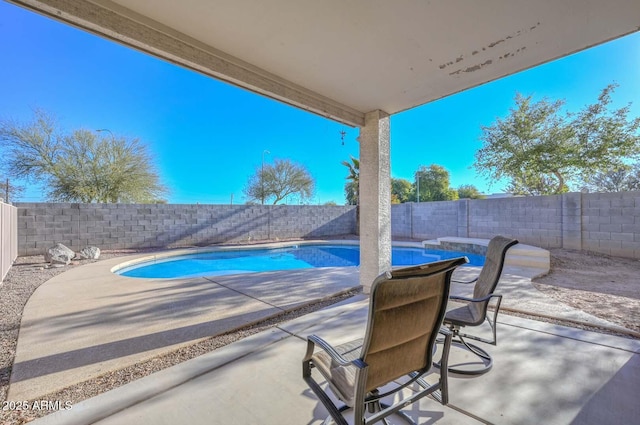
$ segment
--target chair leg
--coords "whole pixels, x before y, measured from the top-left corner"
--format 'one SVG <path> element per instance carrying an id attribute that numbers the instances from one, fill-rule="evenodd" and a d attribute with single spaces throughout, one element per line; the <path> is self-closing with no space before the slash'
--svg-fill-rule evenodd
<path id="1" fill-rule="evenodd" d="M 460 333 L 458 328 L 454 326 L 450 329 L 457 340 L 452 341 L 452 345 L 465 349 L 481 359 L 483 360 L 484 366 L 476 369 L 464 369 L 453 366 L 448 367 L 449 372 L 461 375 L 472 376 L 476 376 L 484 374 L 490 371 L 493 365 L 493 361 L 491 355 L 486 351 L 476 345 L 468 343 L 462 336 L 469 336 Z M 435 367 L 440 368 L 441 366 L 439 362 L 434 362 Z M 481 340 L 484 342 L 489 342 L 487 341 Z M 477 338 L 472 338 L 473 339 L 479 339 Z"/>
<path id="2" fill-rule="evenodd" d="M 398 411 L 393 414 L 397 415 L 403 419 L 407 424 L 412 425 L 416 425 L 416 422 L 410 417 L 405 413 L 401 411 Z M 381 407 L 386 409 L 390 407 L 389 405 L 382 403 L 380 403 Z M 385 417 L 384 419 L 383 417 L 383 423 L 388 424 L 388 422 Z"/>
<path id="3" fill-rule="evenodd" d="M 455 344 L 459 346 L 462 345 L 478 357 L 484 359 L 486 362 L 484 366 L 480 368 L 471 370 L 449 367 L 449 372 L 454 373 L 465 375 L 470 375 L 474 376 L 481 375 L 490 371 L 493 365 L 493 361 L 491 356 L 487 352 L 476 345 L 471 344 L 464 340 L 459 334 L 458 337 L 459 341 L 454 341 L 454 345 Z"/>
<path id="4" fill-rule="evenodd" d="M 463 348 L 475 355 L 479 358 L 483 359 L 484 366 L 477 369 L 463 369 L 458 367 L 450 366 L 448 368 L 449 373 L 464 375 L 476 376 L 484 374 L 490 371 L 493 365 L 493 361 L 491 356 L 486 351 L 475 345 L 455 341 L 451 344 Z M 434 367 L 441 368 L 440 363 L 434 363 Z"/>
<path id="5" fill-rule="evenodd" d="M 322 425 L 336 425 L 338 424 L 332 415 L 329 415 L 322 423 Z M 338 410 L 339 411 L 341 415 L 345 411 L 350 409 L 350 407 L 346 405 L 342 405 Z"/>
<path id="6" fill-rule="evenodd" d="M 390 405 L 380 402 L 380 400 L 377 400 L 367 403 L 367 411 L 372 414 L 390 408 Z M 397 411 L 392 414 L 397 415 L 404 420 L 407 424 L 412 425 L 416 425 L 416 422 L 409 416 L 405 412 Z M 336 423 L 334 418 L 330 414 L 322 423 L 322 425 L 335 425 Z M 352 409 L 348 406 L 344 405 L 338 409 L 341 414 L 347 410 Z M 385 416 L 381 420 L 383 424 L 387 425 L 391 425 Z"/>
<path id="7" fill-rule="evenodd" d="M 383 410 L 383 408 L 389 407 L 380 402 L 380 400 L 376 400 L 368 404 L 368 410 L 371 414 L 379 412 Z M 386 418 L 382 418 L 382 421 L 384 425 L 389 425 L 389 423 Z"/>
<path id="8" fill-rule="evenodd" d="M 376 413 L 382 411 L 383 409 L 387 409 L 391 407 L 390 405 L 383 403 L 379 400 L 376 400 L 368 404 L 371 408 L 370 413 Z M 397 411 L 393 414 L 400 416 L 407 424 L 412 425 L 416 425 L 415 421 L 405 413 L 401 411 Z M 386 418 L 382 418 L 382 422 L 386 425 L 390 425 Z"/>
<path id="9" fill-rule="evenodd" d="M 463 339 L 461 335 L 457 335 L 459 340 L 458 344 L 462 343 L 468 350 L 472 352 L 479 357 L 483 358 L 487 360 L 491 361 L 491 357 L 486 351 L 481 349 L 475 345 L 469 343 Z"/>
<path id="10" fill-rule="evenodd" d="M 390 408 L 391 406 L 387 404 L 381 402 L 380 398 L 375 398 L 379 395 L 379 391 L 377 389 L 371 392 L 371 394 L 374 397 L 374 399 L 366 403 L 367 408 L 366 409 L 370 414 L 374 414 Z M 415 423 L 412 418 L 411 418 L 402 411 L 397 411 L 392 414 L 400 416 L 404 421 L 411 425 L 415 425 Z M 381 420 L 384 425 L 389 425 L 389 423 L 385 416 Z"/>

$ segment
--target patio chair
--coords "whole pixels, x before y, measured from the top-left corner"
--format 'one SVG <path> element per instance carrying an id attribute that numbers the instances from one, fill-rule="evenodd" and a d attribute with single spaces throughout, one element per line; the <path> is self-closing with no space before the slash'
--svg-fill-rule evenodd
<path id="1" fill-rule="evenodd" d="M 349 408 L 354 409 L 355 425 L 370 424 L 383 420 L 386 424 L 386 416 L 396 413 L 410 423 L 414 422 L 399 410 L 430 394 L 443 404 L 448 404 L 447 370 L 446 365 L 440 372 L 436 383 L 411 394 L 403 400 L 390 406 L 381 403 L 381 399 L 396 393 L 421 378 L 432 368 L 437 334 L 441 331 L 445 338 L 440 364 L 447 365 L 447 357 L 452 335 L 442 324 L 447 304 L 452 273 L 456 267 L 468 261 L 466 257 L 459 258 L 398 269 L 380 275 L 373 283 L 371 291 L 367 324 L 364 338 L 333 347 L 316 335 L 309 335 L 307 350 L 303 363 L 303 378 L 327 409 L 336 423 L 340 425 L 348 424 L 342 413 Z M 312 376 L 312 368 L 316 368 L 327 381 L 330 390 L 346 405 L 338 408 Z M 410 374 L 403 383 L 392 381 Z M 392 388 L 379 389 L 390 383 Z M 372 416 L 365 417 L 365 410 Z M 317 345 L 321 350 L 313 352 Z"/>
<path id="2" fill-rule="evenodd" d="M 466 375 L 478 375 L 488 372 L 494 363 L 491 357 L 484 349 L 467 342 L 464 338 L 471 339 L 497 346 L 496 322 L 500 306 L 502 295 L 496 294 L 494 292 L 502 273 L 507 250 L 518 242 L 517 240 L 501 236 L 496 236 L 490 240 L 485 258 L 485 263 L 478 277 L 470 281 L 451 280 L 453 281 L 466 284 L 475 283 L 473 294 L 473 298 L 458 296 L 450 296 L 450 300 L 464 303 L 464 306 L 452 309 L 446 312 L 444 323 L 453 334 L 453 345 L 467 349 L 476 356 L 482 359 L 483 366 L 475 369 L 465 369 L 449 366 L 449 372 Z M 490 324 L 493 338 L 491 340 L 461 332 L 461 328 L 481 325 L 486 321 Z M 492 317 L 487 314 L 489 304 L 492 299 L 496 300 Z"/>

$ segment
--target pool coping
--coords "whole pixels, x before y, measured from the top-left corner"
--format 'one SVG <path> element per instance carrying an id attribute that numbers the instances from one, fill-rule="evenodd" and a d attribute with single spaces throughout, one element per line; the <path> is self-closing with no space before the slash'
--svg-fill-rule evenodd
<path id="1" fill-rule="evenodd" d="M 290 241 L 272 242 L 256 244 L 226 245 L 219 245 L 202 247 L 182 248 L 164 250 L 159 252 L 141 255 L 118 264 L 111 268 L 111 272 L 116 274 L 120 270 L 146 262 L 152 262 L 169 258 L 214 252 L 240 251 L 254 249 L 275 249 L 301 245 L 354 245 L 359 246 L 359 239 L 341 239 L 339 240 L 310 240 Z M 413 241 L 395 241 L 391 244 L 396 247 L 418 248 L 425 249 L 421 242 Z"/>
<path id="2" fill-rule="evenodd" d="M 204 253 L 236 251 L 255 249 L 275 249 L 301 245 L 359 245 L 360 241 L 356 239 L 324 240 L 312 240 L 285 241 L 234 245 L 219 245 L 200 247 L 170 249 L 151 254 L 138 256 L 129 260 L 119 263 L 111 268 L 111 272 L 115 274 L 119 271 L 146 262 L 153 262 L 170 258 Z M 550 254 L 548 250 L 530 245 L 519 243 L 510 248 L 505 259 L 505 266 L 520 269 L 522 273 L 532 278 L 542 277 L 550 272 Z M 454 237 L 443 237 L 432 240 L 416 241 L 392 241 L 392 246 L 399 247 L 430 249 L 438 249 L 448 251 L 457 251 L 484 256 L 490 239 Z"/>

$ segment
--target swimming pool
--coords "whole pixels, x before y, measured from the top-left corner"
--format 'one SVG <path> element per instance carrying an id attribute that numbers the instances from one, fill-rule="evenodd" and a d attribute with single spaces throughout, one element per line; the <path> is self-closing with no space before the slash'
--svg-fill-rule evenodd
<path id="1" fill-rule="evenodd" d="M 212 276 L 282 270 L 327 267 L 353 267 L 359 265 L 359 245 L 316 245 L 310 244 L 268 249 L 262 248 L 240 249 L 204 252 L 163 258 L 136 264 L 116 270 L 115 273 L 126 277 L 145 278 L 167 278 Z M 421 264 L 466 255 L 470 261 L 468 265 L 479 266 L 484 265 L 484 256 L 469 253 L 404 247 L 392 247 L 392 265 L 401 266 Z"/>

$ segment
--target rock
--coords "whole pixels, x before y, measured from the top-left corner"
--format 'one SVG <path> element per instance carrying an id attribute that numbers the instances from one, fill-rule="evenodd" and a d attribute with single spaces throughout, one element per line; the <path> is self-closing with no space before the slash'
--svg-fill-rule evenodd
<path id="1" fill-rule="evenodd" d="M 46 262 L 49 262 L 52 266 L 56 265 L 61 266 L 68 265 L 75 256 L 75 252 L 62 244 L 58 243 L 56 245 L 48 249 L 44 256 Z"/>
<path id="2" fill-rule="evenodd" d="M 77 253 L 77 257 L 80 259 L 98 259 L 100 255 L 100 249 L 96 247 L 92 246 L 89 246 L 84 248 Z"/>
<path id="3" fill-rule="evenodd" d="M 58 266 L 56 267 L 64 266 L 68 265 L 71 261 L 72 256 L 71 258 L 66 254 L 60 253 L 56 253 L 51 255 L 50 254 L 49 262 L 51 267 Z"/>

